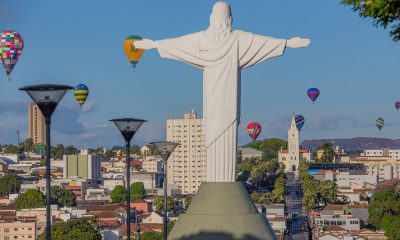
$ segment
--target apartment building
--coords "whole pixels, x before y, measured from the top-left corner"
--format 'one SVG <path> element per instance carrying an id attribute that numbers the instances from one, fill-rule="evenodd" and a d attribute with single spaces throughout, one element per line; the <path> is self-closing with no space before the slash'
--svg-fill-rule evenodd
<path id="1" fill-rule="evenodd" d="M 206 151 L 203 119 L 198 119 L 195 110 L 190 113 L 184 113 L 183 119 L 168 119 L 166 125 L 166 131 L 167 141 L 181 143 L 172 154 L 168 161 L 168 167 L 167 172 L 168 178 L 171 183 L 175 184 L 181 188 L 183 194 L 195 194 L 202 182 L 206 180 Z"/>

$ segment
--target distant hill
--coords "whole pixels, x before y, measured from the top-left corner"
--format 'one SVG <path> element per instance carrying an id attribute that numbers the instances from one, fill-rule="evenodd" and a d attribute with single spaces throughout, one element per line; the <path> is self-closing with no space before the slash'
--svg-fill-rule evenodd
<path id="1" fill-rule="evenodd" d="M 324 143 L 332 143 L 333 146 L 339 146 L 348 152 L 358 151 L 362 151 L 366 149 L 381 149 L 385 147 L 394 148 L 400 148 L 400 139 L 396 139 L 376 138 L 360 137 L 355 138 L 343 139 L 325 139 L 307 140 L 303 141 L 301 145 L 306 149 L 315 150 Z"/>

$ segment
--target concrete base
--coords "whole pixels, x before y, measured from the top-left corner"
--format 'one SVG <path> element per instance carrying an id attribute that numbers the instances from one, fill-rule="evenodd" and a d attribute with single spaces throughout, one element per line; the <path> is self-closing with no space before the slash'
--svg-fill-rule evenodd
<path id="1" fill-rule="evenodd" d="M 168 238 L 170 240 L 265 240 L 276 239 L 275 235 L 267 220 L 263 215 L 259 214 L 244 185 L 239 182 L 224 183 L 220 182 L 204 182 L 193 199 L 186 213 L 179 216 L 178 220 L 175 225 Z"/>

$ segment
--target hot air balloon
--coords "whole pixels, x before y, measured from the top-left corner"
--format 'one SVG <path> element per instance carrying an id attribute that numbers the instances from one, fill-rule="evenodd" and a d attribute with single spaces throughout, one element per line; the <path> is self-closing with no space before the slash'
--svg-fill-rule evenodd
<path id="1" fill-rule="evenodd" d="M 305 121 L 305 118 L 301 115 L 295 115 L 295 121 L 297 129 L 300 131 L 304 125 Z"/>
<path id="2" fill-rule="evenodd" d="M 307 94 L 308 96 L 312 101 L 314 103 L 320 94 L 320 93 L 319 89 L 315 88 L 310 88 L 307 90 Z"/>
<path id="3" fill-rule="evenodd" d="M 259 135 L 261 131 L 261 125 L 259 123 L 255 122 L 250 122 L 247 126 L 247 131 L 250 137 L 253 141 L 257 141 L 256 140 Z"/>
<path id="4" fill-rule="evenodd" d="M 382 118 L 377 118 L 376 121 L 376 125 L 379 130 L 381 130 L 383 128 L 384 124 L 384 119 Z"/>
<path id="5" fill-rule="evenodd" d="M 74 95 L 77 101 L 80 105 L 81 107 L 84 104 L 89 94 L 89 90 L 87 86 L 84 84 L 78 84 L 74 89 Z"/>
<path id="6" fill-rule="evenodd" d="M 22 38 L 20 34 L 17 32 L 13 30 L 6 30 L 0 32 L 0 61 L 5 69 L 9 81 L 11 81 L 11 73 L 13 69 L 21 55 L 23 51 L 24 43 Z"/>
<path id="7" fill-rule="evenodd" d="M 395 103 L 395 107 L 397 110 L 397 112 L 400 108 L 400 101 L 396 101 Z"/>
<path id="8" fill-rule="evenodd" d="M 131 63 L 134 69 L 135 69 L 137 64 L 142 56 L 144 52 L 144 50 L 142 49 L 135 48 L 133 44 L 135 40 L 141 40 L 143 39 L 139 36 L 137 35 L 133 35 L 128 37 L 127 37 L 124 42 L 124 50 L 126 55 L 128 59 Z"/>

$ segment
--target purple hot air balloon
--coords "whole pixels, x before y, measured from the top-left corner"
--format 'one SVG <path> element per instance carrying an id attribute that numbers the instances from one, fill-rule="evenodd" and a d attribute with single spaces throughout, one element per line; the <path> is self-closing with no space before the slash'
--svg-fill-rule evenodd
<path id="1" fill-rule="evenodd" d="M 397 112 L 400 108 L 400 101 L 396 101 L 395 103 L 395 107 L 397 110 Z"/>
<path id="2" fill-rule="evenodd" d="M 313 104 L 318 97 L 320 93 L 319 89 L 315 88 L 309 88 L 307 91 L 307 93 L 308 97 L 312 100 Z"/>

